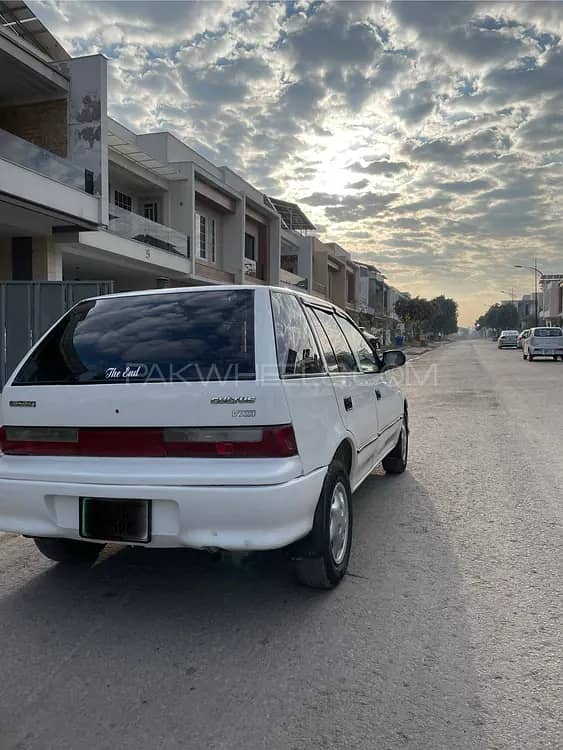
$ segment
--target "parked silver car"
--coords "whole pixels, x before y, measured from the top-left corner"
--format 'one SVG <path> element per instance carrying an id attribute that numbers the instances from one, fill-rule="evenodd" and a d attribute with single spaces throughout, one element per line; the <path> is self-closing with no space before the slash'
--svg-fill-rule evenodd
<path id="1" fill-rule="evenodd" d="M 497 347 L 500 349 L 506 347 L 516 347 L 519 333 L 517 330 L 505 330 L 501 332 L 501 333 L 497 341 Z"/>

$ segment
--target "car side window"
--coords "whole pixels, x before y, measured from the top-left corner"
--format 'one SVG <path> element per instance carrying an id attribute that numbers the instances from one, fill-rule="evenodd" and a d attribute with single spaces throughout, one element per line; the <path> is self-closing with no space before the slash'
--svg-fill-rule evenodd
<path id="1" fill-rule="evenodd" d="M 327 334 L 312 308 L 307 307 L 308 316 L 312 327 L 318 338 L 322 352 L 323 352 L 327 367 L 329 372 L 338 372 L 339 368 L 335 353 Z"/>
<path id="2" fill-rule="evenodd" d="M 315 309 L 315 314 L 323 327 L 331 343 L 335 353 L 339 371 L 342 372 L 358 372 L 359 370 L 356 360 L 348 343 L 333 314 L 323 310 Z"/>
<path id="3" fill-rule="evenodd" d="M 281 377 L 287 377 L 319 374 L 324 372 L 324 367 L 314 338 L 304 311 L 298 299 L 291 294 L 272 292 L 271 295 L 279 373 Z"/>
<path id="4" fill-rule="evenodd" d="M 373 351 L 362 335 L 350 321 L 337 314 L 336 318 L 340 327 L 352 349 L 356 354 L 360 364 L 361 371 L 365 373 L 373 373 L 379 371 Z"/>

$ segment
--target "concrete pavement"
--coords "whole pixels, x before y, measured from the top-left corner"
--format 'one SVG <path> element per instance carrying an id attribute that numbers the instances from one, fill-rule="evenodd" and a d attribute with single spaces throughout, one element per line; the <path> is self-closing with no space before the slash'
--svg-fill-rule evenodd
<path id="1" fill-rule="evenodd" d="M 109 550 L 102 561 L 90 570 L 66 570 L 43 559 L 29 540 L 6 536 L 0 538 L 0 750 L 156 749 L 303 750 L 362 749 L 561 748 L 561 539 L 563 362 L 523 362 L 520 354 L 483 340 L 447 345 L 416 359 L 404 375 L 409 393 L 412 431 L 410 470 L 398 478 L 377 473 L 358 491 L 355 501 L 355 545 L 348 578 L 331 594 L 294 587 L 280 554 L 261 555 L 244 565 L 186 551 Z"/>

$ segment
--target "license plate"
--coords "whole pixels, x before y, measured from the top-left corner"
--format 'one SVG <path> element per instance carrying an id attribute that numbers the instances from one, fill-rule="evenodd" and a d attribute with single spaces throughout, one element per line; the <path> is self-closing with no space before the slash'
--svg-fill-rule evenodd
<path id="1" fill-rule="evenodd" d="M 81 497 L 79 501 L 79 534 L 83 538 L 122 542 L 148 543 L 151 539 L 151 500 L 130 499 L 124 500 L 120 499 Z"/>

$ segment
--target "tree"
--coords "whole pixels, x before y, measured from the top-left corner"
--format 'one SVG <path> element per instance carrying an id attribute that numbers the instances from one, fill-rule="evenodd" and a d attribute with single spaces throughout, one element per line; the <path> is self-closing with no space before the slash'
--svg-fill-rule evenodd
<path id="1" fill-rule="evenodd" d="M 497 331 L 509 329 L 517 329 L 521 326 L 518 312 L 515 306 L 511 304 L 503 304 L 497 303 L 489 308 L 487 312 L 476 321 L 476 327 L 480 329 L 488 328 Z"/>
<path id="2" fill-rule="evenodd" d="M 412 334 L 419 334 L 427 330 L 435 310 L 434 305 L 425 298 L 417 297 L 412 298 L 399 298 L 395 304 L 395 312 L 408 330 L 409 328 Z"/>
<path id="3" fill-rule="evenodd" d="M 446 335 L 456 333 L 458 329 L 457 316 L 458 305 L 456 301 L 441 294 L 430 302 L 433 306 L 433 314 L 430 323 L 431 330 L 436 334 Z"/>

